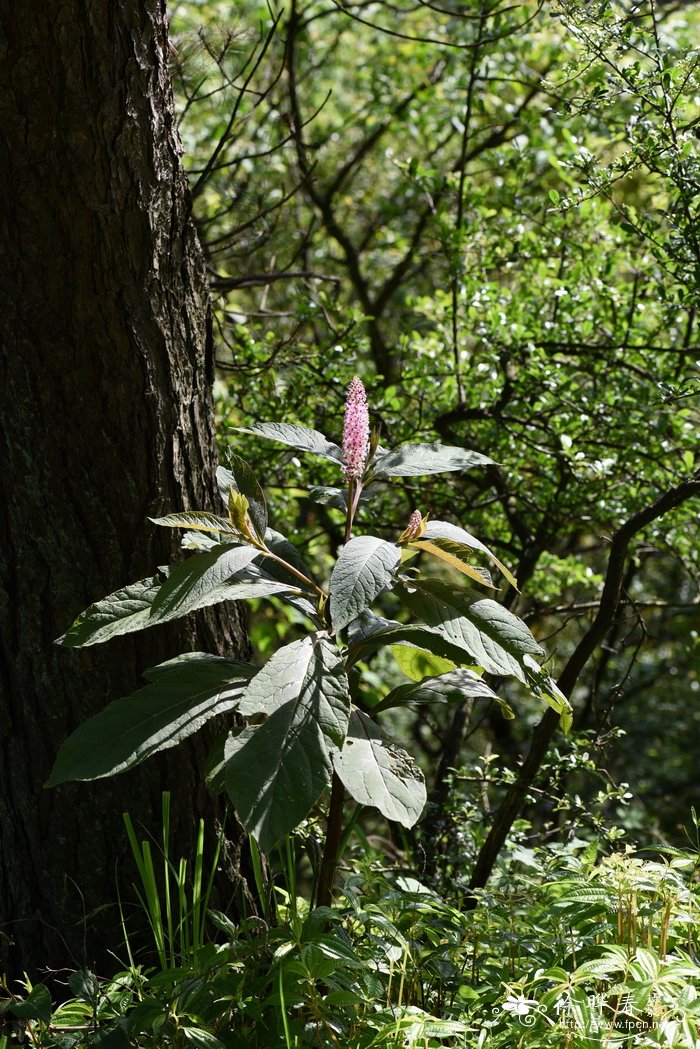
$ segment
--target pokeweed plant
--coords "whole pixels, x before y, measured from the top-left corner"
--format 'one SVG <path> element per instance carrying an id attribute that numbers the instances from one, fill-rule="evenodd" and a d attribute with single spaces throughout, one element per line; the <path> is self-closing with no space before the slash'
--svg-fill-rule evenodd
<path id="1" fill-rule="evenodd" d="M 269 526 L 264 491 L 247 462 L 234 453 L 216 475 L 229 516 L 200 511 L 175 513 L 153 520 L 156 525 L 184 530 L 183 548 L 195 551 L 183 562 L 119 590 L 86 609 L 58 642 L 67 647 L 83 647 L 170 620 L 222 601 L 276 596 L 304 615 L 309 633 L 279 648 L 262 668 L 209 653 L 188 652 L 146 671 L 146 686 L 116 701 L 79 727 L 61 747 L 47 785 L 54 786 L 69 780 L 91 780 L 122 772 L 191 735 L 213 717 L 237 714 L 225 741 L 214 753 L 206 775 L 211 788 L 227 791 L 245 828 L 266 852 L 304 819 L 332 780 L 325 850 L 320 873 L 317 903 L 330 903 L 346 791 L 359 805 L 376 807 L 387 819 L 411 827 L 420 817 L 427 797 L 422 773 L 411 755 L 392 741 L 376 718 L 391 707 L 485 697 L 501 703 L 482 675 L 516 678 L 568 720 L 568 704 L 540 662 L 545 655 L 524 622 L 483 592 L 496 590 L 488 572 L 473 562 L 486 558 L 516 587 L 516 579 L 489 549 L 461 526 L 429 519 L 417 509 L 394 542 L 372 534 L 352 535 L 360 495 L 372 485 L 389 479 L 465 470 L 493 463 L 485 454 L 434 443 L 382 448 L 371 429 L 364 384 L 355 376 L 348 390 L 341 447 L 312 428 L 264 422 L 240 431 L 333 461 L 345 483 L 341 487 L 311 490 L 312 497 L 342 508 L 346 516 L 345 541 L 327 581 L 317 582 L 293 544 Z M 448 670 L 393 689 L 371 710 L 364 709 L 357 682 L 361 664 L 384 646 L 408 645 L 448 661 Z M 456 570 L 468 586 L 425 575 L 409 564 L 409 556 L 421 552 Z M 390 588 L 408 611 L 407 621 L 388 620 L 373 613 L 369 606 Z"/>

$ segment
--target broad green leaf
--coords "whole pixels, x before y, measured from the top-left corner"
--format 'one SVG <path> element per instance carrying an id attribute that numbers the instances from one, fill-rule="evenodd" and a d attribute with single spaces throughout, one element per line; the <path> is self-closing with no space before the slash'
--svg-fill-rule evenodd
<path id="1" fill-rule="evenodd" d="M 278 442 L 301 451 L 306 452 L 337 462 L 342 463 L 343 459 L 342 449 L 330 441 L 322 434 L 314 429 L 299 425 L 271 422 L 269 423 L 259 423 L 245 427 L 233 427 L 239 432 L 246 433 Z"/>
<path id="2" fill-rule="evenodd" d="M 386 709 L 411 703 L 434 703 L 457 702 L 467 699 L 482 698 L 497 702 L 499 698 L 477 673 L 465 668 L 456 668 L 446 673 L 425 679 L 416 684 L 405 684 L 393 689 L 374 709 L 375 713 Z"/>
<path id="3" fill-rule="evenodd" d="M 501 572 L 513 587 L 518 590 L 517 581 L 510 571 L 492 552 L 487 546 L 464 529 L 447 522 L 432 520 L 427 525 L 424 538 L 430 540 L 449 540 L 466 547 L 483 553 Z"/>
<path id="4" fill-rule="evenodd" d="M 239 705 L 239 712 L 246 717 L 261 714 L 269 715 L 290 702 L 297 700 L 304 706 L 314 711 L 315 718 L 329 746 L 340 746 L 345 736 L 349 714 L 348 687 L 339 650 L 330 639 L 318 633 L 295 641 L 277 650 L 251 681 Z"/>
<path id="5" fill-rule="evenodd" d="M 200 1027 L 190 1027 L 182 1024 L 178 1029 L 185 1039 L 188 1044 L 195 1047 L 195 1049 L 226 1049 L 226 1045 L 214 1035 L 208 1031 Z"/>
<path id="6" fill-rule="evenodd" d="M 55 786 L 69 780 L 91 780 L 122 772 L 140 763 L 153 754 L 173 746 L 200 729 L 208 719 L 235 708 L 255 669 L 250 665 L 203 653 L 187 653 L 147 671 L 148 685 L 131 695 L 117 700 L 79 727 L 61 747 L 47 786 Z"/>
<path id="7" fill-rule="evenodd" d="M 293 643 L 278 651 L 250 684 L 244 698 L 243 711 L 249 713 L 270 712 L 260 727 L 249 727 L 230 737 L 226 745 L 226 788 L 247 831 L 253 834 L 263 850 L 268 851 L 280 837 L 289 832 L 306 816 L 328 782 L 331 774 L 331 753 L 345 736 L 350 708 L 347 682 L 338 650 L 327 637 L 315 635 Z"/>
<path id="8" fill-rule="evenodd" d="M 404 675 L 414 681 L 420 681 L 424 678 L 443 674 L 456 668 L 456 664 L 452 660 L 441 658 L 423 650 L 404 645 L 397 644 L 391 648 L 392 655 Z"/>
<path id="9" fill-rule="evenodd" d="M 228 456 L 229 464 L 239 492 L 247 498 L 249 506 L 249 516 L 258 538 L 264 538 L 267 527 L 268 517 L 266 501 L 263 491 L 250 465 L 239 456 L 229 451 Z"/>
<path id="10" fill-rule="evenodd" d="M 20 1019 L 34 1019 L 49 1023 L 51 1019 L 52 1009 L 52 1001 L 50 992 L 46 986 L 40 983 L 33 986 L 28 995 L 22 999 L 11 1003 L 8 1008 L 9 1012 Z"/>
<path id="11" fill-rule="evenodd" d="M 269 852 L 277 841 L 290 832 L 306 817 L 328 783 L 331 775 L 330 759 L 319 729 L 309 712 L 301 711 L 291 702 L 276 712 L 258 728 L 248 727 L 228 738 L 225 751 L 225 767 L 226 789 L 247 832 L 253 835 L 263 851 Z"/>
<path id="12" fill-rule="evenodd" d="M 527 660 L 533 656 L 543 657 L 544 653 L 525 624 L 517 617 L 493 600 L 473 596 L 469 592 L 450 587 L 437 580 L 420 579 L 415 581 L 412 590 L 402 588 L 396 592 L 417 618 L 422 619 L 451 643 L 463 649 L 480 666 L 489 673 L 516 677 L 525 682 L 531 665 Z"/>
<path id="13" fill-rule="evenodd" d="M 67 647 L 80 647 L 104 642 L 116 636 L 142 629 L 149 625 L 148 621 L 152 604 L 163 582 L 161 578 L 154 576 L 129 585 L 111 594 L 92 605 L 77 618 L 67 632 L 56 642 Z"/>
<path id="14" fill-rule="evenodd" d="M 481 571 L 471 565 L 468 560 L 469 554 L 467 548 L 449 540 L 437 539 L 433 542 L 421 540 L 410 542 L 410 549 L 415 549 L 427 552 L 478 583 L 493 590 L 497 589 L 486 577 Z"/>
<path id="15" fill-rule="evenodd" d="M 214 514 L 202 511 L 194 511 L 169 514 L 161 518 L 148 518 L 153 523 L 160 526 L 175 528 L 182 528 L 190 530 L 218 533 L 236 539 L 240 538 L 229 520 Z"/>
<path id="16" fill-rule="evenodd" d="M 358 710 L 353 710 L 346 739 L 341 750 L 333 754 L 333 766 L 346 789 L 354 800 L 363 805 L 375 807 L 388 819 L 409 827 L 414 825 L 422 813 L 426 800 L 426 790 L 422 773 L 409 754 L 395 743 L 366 715 Z"/>
<path id="17" fill-rule="evenodd" d="M 205 551 L 210 550 L 217 545 L 217 540 L 211 534 L 207 534 L 203 532 L 190 531 L 186 531 L 181 541 L 181 546 L 183 550 L 198 551 Z"/>
<path id="18" fill-rule="evenodd" d="M 440 632 L 423 625 L 403 624 L 371 616 L 372 629 L 354 631 L 348 641 L 348 654 L 350 666 L 366 658 L 383 647 L 403 644 L 425 650 L 433 654 L 458 664 L 466 662 L 464 646 L 453 643 Z"/>
<path id="19" fill-rule="evenodd" d="M 436 442 L 431 444 L 407 444 L 378 456 L 374 460 L 372 473 L 375 478 L 416 476 L 461 470 L 467 470 L 477 466 L 493 465 L 493 460 L 479 453 L 452 446 L 446 446 Z"/>
<path id="20" fill-rule="evenodd" d="M 254 546 L 232 546 L 227 544 L 216 546 L 208 551 L 194 554 L 184 562 L 173 567 L 166 581 L 161 587 L 152 605 L 150 616 L 150 623 L 161 622 L 228 599 L 231 585 L 237 581 L 235 577 L 258 556 L 259 552 Z"/>
<path id="21" fill-rule="evenodd" d="M 391 582 L 401 559 L 401 551 L 399 547 L 373 536 L 362 536 L 351 540 L 342 549 L 331 575 L 329 586 L 331 619 L 334 631 L 339 631 L 358 616 Z"/>

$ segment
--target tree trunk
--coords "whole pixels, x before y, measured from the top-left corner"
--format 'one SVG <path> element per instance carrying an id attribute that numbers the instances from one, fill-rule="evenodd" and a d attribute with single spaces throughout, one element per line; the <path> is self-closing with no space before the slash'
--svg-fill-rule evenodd
<path id="1" fill-rule="evenodd" d="M 120 4 L 0 0 L 0 337 L 1 342 L 0 445 L 2 488 L 0 523 L 0 969 L 11 972 L 105 964 L 105 951 L 118 949 L 116 907 L 91 913 L 116 898 L 116 873 L 123 893 L 131 879 L 120 862 L 126 851 L 121 815 L 125 808 L 155 834 L 159 830 L 161 789 L 173 789 L 173 817 L 184 828 L 206 808 L 200 765 L 202 744 L 185 745 L 117 779 L 42 790 L 60 744 L 87 716 L 142 684 L 142 670 L 188 648 L 240 654 L 246 640 L 236 613 L 188 621 L 73 653 L 52 645 L 82 609 L 109 592 L 149 574 L 170 557 L 172 536 L 148 523 L 147 517 L 189 507 L 213 507 L 212 351 L 207 290 L 182 167 L 167 62 L 169 51 L 164 0 L 124 0 Z"/>

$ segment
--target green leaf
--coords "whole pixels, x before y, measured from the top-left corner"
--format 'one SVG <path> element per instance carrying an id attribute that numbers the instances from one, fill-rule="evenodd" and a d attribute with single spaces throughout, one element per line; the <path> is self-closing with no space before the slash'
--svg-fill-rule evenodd
<path id="1" fill-rule="evenodd" d="M 409 754 L 395 743 L 366 715 L 358 710 L 353 710 L 345 742 L 341 750 L 333 755 L 333 764 L 336 772 L 352 798 L 363 805 L 375 807 L 388 819 L 409 827 L 414 825 L 422 813 L 426 800 L 426 790 L 422 773 Z"/>
<path id="2" fill-rule="evenodd" d="M 348 686 L 339 650 L 329 638 L 317 633 L 290 643 L 277 651 L 258 672 L 248 686 L 239 706 L 239 712 L 246 717 L 261 714 L 269 715 L 295 699 L 312 708 L 323 735 L 330 747 L 341 745 L 346 733 L 349 713 L 348 698 Z"/>
<path id="3" fill-rule="evenodd" d="M 234 709 L 255 669 L 250 665 L 203 653 L 188 653 L 150 669 L 146 674 L 149 684 L 131 695 L 117 700 L 79 727 L 62 746 L 46 786 L 51 787 L 70 780 L 92 780 L 124 771 L 140 763 L 155 753 L 173 746 L 200 729 L 208 719 Z"/>
<path id="4" fill-rule="evenodd" d="M 238 708 L 245 715 L 268 715 L 260 727 L 250 727 L 229 738 L 226 744 L 226 788 L 247 831 L 253 834 L 263 850 L 268 851 L 280 837 L 289 832 L 306 816 L 331 777 L 331 753 L 342 742 L 347 728 L 350 706 L 348 685 L 339 651 L 327 637 L 316 634 L 294 642 L 277 651 L 248 686 Z"/>
<path id="5" fill-rule="evenodd" d="M 373 466 L 373 476 L 377 478 L 415 476 L 470 469 L 476 466 L 493 465 L 493 460 L 479 453 L 452 446 L 446 446 L 436 442 L 431 444 L 408 444 L 376 456 Z"/>
<path id="6" fill-rule="evenodd" d="M 494 699 L 500 710 L 503 717 L 507 720 L 513 720 L 515 717 L 515 713 L 510 704 L 495 694 Z"/>
<path id="7" fill-rule="evenodd" d="M 56 642 L 67 647 L 80 647 L 104 642 L 116 636 L 142 629 L 148 625 L 151 607 L 162 584 L 162 578 L 152 576 L 122 588 L 93 604 L 77 618 L 67 632 Z"/>
<path id="8" fill-rule="evenodd" d="M 271 422 L 269 423 L 259 423 L 246 427 L 233 427 L 236 431 L 267 439 L 273 440 L 301 451 L 310 453 L 332 461 L 343 463 L 342 449 L 330 441 L 322 434 L 314 429 L 299 425 Z"/>
<path id="9" fill-rule="evenodd" d="M 514 576 L 510 571 L 492 552 L 487 546 L 464 529 L 447 522 L 432 520 L 428 524 L 423 538 L 434 541 L 438 546 L 440 541 L 447 540 L 484 554 L 501 572 L 513 587 L 518 590 L 517 582 Z"/>
<path id="10" fill-rule="evenodd" d="M 98 997 L 100 989 L 99 983 L 95 975 L 90 970 L 77 970 L 68 976 L 68 984 L 73 996 L 82 999 L 83 1002 L 94 1003 Z"/>
<path id="11" fill-rule="evenodd" d="M 150 623 L 162 622 L 228 599 L 231 588 L 237 581 L 236 576 L 258 556 L 259 552 L 254 546 L 233 546 L 226 544 L 214 546 L 211 550 L 194 554 L 184 562 L 173 567 L 154 600 L 150 614 Z"/>
<path id="12" fill-rule="evenodd" d="M 331 619 L 334 631 L 339 631 L 358 616 L 391 582 L 401 559 L 401 549 L 397 546 L 372 536 L 362 536 L 351 540 L 342 549 L 331 575 L 329 586 Z"/>
<path id="13" fill-rule="evenodd" d="M 446 673 L 425 679 L 417 684 L 405 684 L 393 689 L 374 709 L 375 713 L 386 709 L 411 703 L 434 703 L 457 702 L 470 698 L 474 699 L 483 698 L 499 702 L 499 698 L 477 673 L 465 668 L 456 668 Z"/>
<path id="14" fill-rule="evenodd" d="M 198 1027 L 190 1027 L 182 1025 L 178 1028 L 187 1042 L 198 1049 L 226 1049 L 225 1044 L 212 1034 L 206 1030 Z"/>
<path id="15" fill-rule="evenodd" d="M 404 675 L 414 681 L 420 681 L 424 678 L 443 674 L 455 668 L 455 663 L 451 660 L 441 658 L 423 650 L 404 645 L 397 644 L 391 648 L 392 655 Z"/>
<path id="16" fill-rule="evenodd" d="M 466 662 L 464 646 L 453 643 L 437 630 L 421 625 L 403 624 L 373 616 L 364 620 L 363 627 L 370 623 L 374 629 L 362 629 L 354 631 L 348 642 L 349 657 L 352 664 L 367 657 L 383 647 L 399 644 L 411 645 L 458 664 Z"/>
<path id="17" fill-rule="evenodd" d="M 330 759 L 319 729 L 309 712 L 300 709 L 298 704 L 289 703 L 277 711 L 259 728 L 249 727 L 228 738 L 225 749 L 226 769 L 226 789 L 246 830 L 254 836 L 263 851 L 269 851 L 280 838 L 289 833 L 305 818 L 329 781 L 331 772 Z"/>
<path id="18" fill-rule="evenodd" d="M 532 656 L 542 657 L 544 653 L 525 624 L 517 617 L 493 600 L 472 596 L 469 592 L 448 586 L 437 580 L 420 579 L 415 581 L 411 590 L 403 588 L 396 592 L 418 619 L 422 619 L 452 644 L 462 648 L 476 663 L 489 673 L 516 677 L 525 682 L 533 667 Z"/>
<path id="19" fill-rule="evenodd" d="M 347 489 L 342 489 L 326 486 L 314 486 L 309 489 L 308 496 L 312 501 L 321 505 L 326 505 L 344 512 L 347 510 Z"/>
<path id="20" fill-rule="evenodd" d="M 232 474 L 239 492 L 247 498 L 249 505 L 249 516 L 258 538 L 263 539 L 267 528 L 268 518 L 266 500 L 262 489 L 250 465 L 239 456 L 229 450 L 228 459 Z"/>
<path id="21" fill-rule="evenodd" d="M 148 518 L 153 523 L 160 526 L 175 528 L 181 528 L 198 531 L 218 533 L 229 536 L 233 539 L 240 539 L 230 520 L 211 513 L 200 511 L 173 513 L 160 518 Z"/>
<path id="22" fill-rule="evenodd" d="M 568 699 L 548 673 L 540 668 L 533 668 L 527 677 L 529 687 L 536 697 L 547 704 L 560 715 L 560 725 L 566 735 L 569 731 L 573 722 L 573 710 Z"/>
<path id="23" fill-rule="evenodd" d="M 132 1044 L 129 1035 L 130 1018 L 122 1017 L 113 1026 L 106 1028 L 100 1028 L 90 1040 L 89 1045 L 91 1049 L 129 1049 Z"/>
<path id="24" fill-rule="evenodd" d="M 416 549 L 428 553 L 442 561 L 479 584 L 493 590 L 497 589 L 488 579 L 486 573 L 472 566 L 469 562 L 469 556 L 467 548 L 450 540 L 444 539 L 437 539 L 433 542 L 420 540 L 409 543 L 409 549 Z"/>
<path id="25" fill-rule="evenodd" d="M 44 984 L 36 984 L 25 998 L 10 1005 L 8 1011 L 18 1018 L 25 1019 L 36 1019 L 47 1023 L 51 1021 L 52 1004 L 50 992 Z"/>

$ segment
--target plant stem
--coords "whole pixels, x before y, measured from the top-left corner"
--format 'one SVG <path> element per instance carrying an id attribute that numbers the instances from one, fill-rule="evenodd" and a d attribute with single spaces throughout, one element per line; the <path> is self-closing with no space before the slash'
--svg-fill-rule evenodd
<path id="1" fill-rule="evenodd" d="M 324 590 L 313 581 L 282 558 L 271 551 L 265 546 L 260 546 L 261 553 L 282 566 L 306 585 L 312 588 L 319 596 L 323 597 L 327 596 Z"/>
<path id="2" fill-rule="evenodd" d="M 344 787 L 337 774 L 333 771 L 331 795 L 327 822 L 326 837 L 320 871 L 316 903 L 318 907 L 331 905 L 333 885 L 337 868 L 339 848 L 343 835 Z M 353 520 L 362 490 L 362 480 L 350 477 L 348 483 L 347 511 L 344 541 L 347 545 L 351 538 Z"/>
<path id="3" fill-rule="evenodd" d="M 319 908 L 323 906 L 330 907 L 332 900 L 332 891 L 337 865 L 339 847 L 342 835 L 342 824 L 345 794 L 343 785 L 335 771 L 332 778 L 332 786 L 323 856 L 320 869 L 316 903 Z"/>

